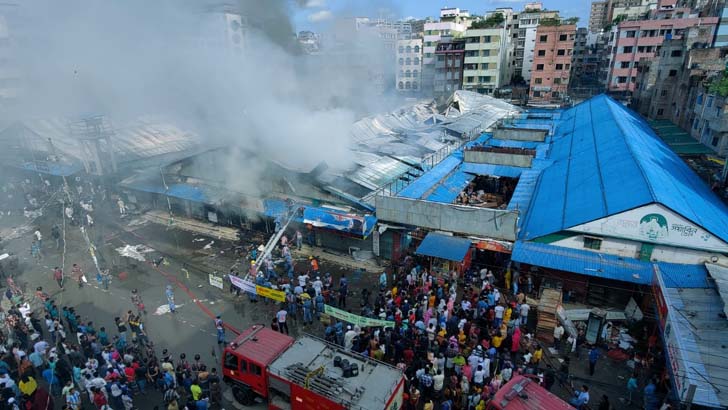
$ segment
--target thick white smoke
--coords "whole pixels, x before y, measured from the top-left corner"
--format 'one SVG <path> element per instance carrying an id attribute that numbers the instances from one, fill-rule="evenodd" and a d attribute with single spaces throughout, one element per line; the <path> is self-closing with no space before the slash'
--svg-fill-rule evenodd
<path id="1" fill-rule="evenodd" d="M 211 145 L 229 144 L 260 153 L 262 157 L 307 169 L 322 161 L 341 169 L 350 163 L 348 134 L 351 124 L 363 115 L 386 109 L 382 97 L 367 78 L 361 76 L 368 64 L 379 64 L 390 56 L 375 38 L 339 37 L 341 51 L 347 49 L 347 42 L 356 45 L 359 58 L 354 61 L 346 54 L 327 56 L 304 56 L 297 50 L 287 8 L 296 6 L 280 0 L 248 0 L 233 4 L 247 16 L 249 28 L 243 53 L 238 55 L 228 48 L 211 45 L 223 33 L 225 23 L 221 18 L 217 27 L 214 17 L 219 5 L 190 0 L 63 0 L 25 0 L 21 3 L 23 20 L 18 61 L 26 80 L 21 101 L 15 110 L 1 114 L 7 120 L 61 116 L 75 118 L 101 113 L 119 123 L 145 115 L 159 115 L 185 128 L 192 128 Z M 260 167 L 233 162 L 226 171 L 228 175 L 251 179 Z"/>

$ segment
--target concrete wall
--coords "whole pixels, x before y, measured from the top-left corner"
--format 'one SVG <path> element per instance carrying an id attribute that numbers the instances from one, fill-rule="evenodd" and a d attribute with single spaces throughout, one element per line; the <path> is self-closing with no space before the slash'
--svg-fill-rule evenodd
<path id="1" fill-rule="evenodd" d="M 464 162 L 487 164 L 502 165 L 521 167 L 531 167 L 532 159 L 533 157 L 529 155 L 524 155 L 479 151 L 466 150 L 464 153 Z"/>
<path id="2" fill-rule="evenodd" d="M 376 201 L 376 213 L 379 220 L 385 222 L 392 222 L 407 225 L 468 235 L 485 236 L 492 238 L 513 241 L 516 237 L 516 226 L 518 213 L 514 211 L 499 210 L 456 205 L 404 198 L 384 196 L 377 196 Z"/>
<path id="3" fill-rule="evenodd" d="M 547 133 L 547 130 L 526 129 L 506 128 L 497 128 L 494 132 L 494 138 L 499 139 L 506 139 L 522 141 L 530 141 L 543 142 Z"/>

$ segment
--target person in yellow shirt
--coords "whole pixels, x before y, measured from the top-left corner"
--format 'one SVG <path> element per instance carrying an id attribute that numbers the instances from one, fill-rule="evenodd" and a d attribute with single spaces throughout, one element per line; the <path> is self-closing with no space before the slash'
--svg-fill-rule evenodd
<path id="1" fill-rule="evenodd" d="M 202 390 L 200 386 L 199 385 L 197 380 L 195 380 L 190 387 L 190 391 L 192 395 L 193 400 L 196 401 L 200 400 L 200 399 L 202 395 Z"/>
<path id="2" fill-rule="evenodd" d="M 503 340 L 503 337 L 499 335 L 494 335 L 491 340 L 491 345 L 497 349 L 500 348 L 501 345 Z"/>
<path id="3" fill-rule="evenodd" d="M 37 387 L 37 383 L 32 376 L 26 376 L 21 379 L 19 385 L 19 389 L 22 394 L 26 396 L 30 396 L 36 391 Z"/>
<path id="4" fill-rule="evenodd" d="M 509 323 L 511 318 L 512 312 L 512 308 L 509 306 L 507 306 L 505 312 L 504 311 L 503 323 L 507 324 L 508 323 Z"/>
<path id="5" fill-rule="evenodd" d="M 433 294 L 435 293 L 431 293 L 429 297 L 428 303 L 428 307 L 430 308 L 434 308 L 435 303 L 436 299 L 436 296 Z"/>
<path id="6" fill-rule="evenodd" d="M 541 346 L 538 346 L 534 352 L 534 353 L 531 360 L 533 364 L 538 365 L 543 355 L 543 351 Z"/>

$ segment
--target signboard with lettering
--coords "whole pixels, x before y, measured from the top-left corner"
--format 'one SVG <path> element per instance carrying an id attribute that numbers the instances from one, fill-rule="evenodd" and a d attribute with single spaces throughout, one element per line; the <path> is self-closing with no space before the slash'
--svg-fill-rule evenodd
<path id="1" fill-rule="evenodd" d="M 568 230 L 589 234 L 627 239 L 644 242 L 684 247 L 705 251 L 728 252 L 728 244 L 686 219 L 659 204 L 651 204 L 646 206 L 594 221 L 568 228 Z"/>
<path id="2" fill-rule="evenodd" d="M 209 280 L 209 284 L 220 289 L 223 289 L 224 285 L 223 284 L 223 278 L 219 276 L 217 276 L 213 274 L 209 274 L 208 276 Z"/>
<path id="3" fill-rule="evenodd" d="M 325 313 L 340 320 L 362 327 L 394 327 L 396 322 L 377 319 L 360 316 L 325 304 Z"/>

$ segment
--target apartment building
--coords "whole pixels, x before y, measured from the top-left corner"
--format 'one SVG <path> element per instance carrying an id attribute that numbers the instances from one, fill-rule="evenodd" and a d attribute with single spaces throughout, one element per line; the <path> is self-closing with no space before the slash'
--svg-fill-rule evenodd
<path id="1" fill-rule="evenodd" d="M 422 90 L 425 95 L 430 95 L 433 91 L 435 67 L 435 52 L 438 44 L 443 36 L 449 36 L 455 38 L 460 37 L 466 30 L 466 25 L 455 22 L 427 22 L 424 24 L 423 43 L 422 70 Z"/>
<path id="2" fill-rule="evenodd" d="M 637 20 L 646 18 L 651 11 L 656 9 L 658 5 L 658 0 L 610 0 L 607 18 L 609 23 L 618 18 L 621 20 Z"/>
<path id="3" fill-rule="evenodd" d="M 451 37 L 443 37 L 437 46 L 435 52 L 433 97 L 440 102 L 446 100 L 453 92 L 462 88 L 462 83 L 463 65 L 465 49 L 465 44 L 464 40 Z"/>
<path id="4" fill-rule="evenodd" d="M 643 58 L 640 62 L 635 90 L 633 97 L 632 106 L 643 115 L 651 119 L 678 119 L 683 116 L 686 110 L 682 102 L 678 100 L 678 94 L 685 98 L 684 92 L 687 86 L 683 81 L 683 72 L 690 69 L 686 65 L 690 50 L 697 48 L 708 48 L 713 41 L 713 32 L 699 27 L 692 27 L 687 29 L 686 34 L 679 39 L 672 39 L 664 41 L 658 55 L 651 59 Z"/>
<path id="5" fill-rule="evenodd" d="M 509 40 L 506 25 L 503 24 L 497 27 L 478 29 L 468 29 L 462 37 L 465 43 L 462 89 L 470 91 L 474 91 L 483 94 L 492 94 L 495 90 L 509 82 Z"/>
<path id="6" fill-rule="evenodd" d="M 720 17 L 718 26 L 714 40 L 713 47 L 723 47 L 728 46 L 728 3 L 720 11 Z"/>
<path id="7" fill-rule="evenodd" d="M 422 81 L 421 79 L 422 71 L 423 39 L 411 39 L 407 40 L 398 40 L 396 53 L 397 57 L 397 69 L 395 79 L 396 89 L 398 93 L 409 94 L 418 94 L 421 90 Z"/>
<path id="8" fill-rule="evenodd" d="M 610 7 L 610 1 L 606 0 L 600 1 L 594 1 L 591 3 L 589 20 L 588 25 L 588 30 L 593 33 L 597 33 L 601 31 L 608 23 L 608 18 Z"/>
<path id="9" fill-rule="evenodd" d="M 696 17 L 685 14 L 686 10 L 673 9 L 669 12 L 665 10 L 658 10 L 652 14 L 653 19 L 647 20 L 621 22 L 618 26 L 613 29 L 610 40 L 611 49 L 607 82 L 607 90 L 614 92 L 631 92 L 635 90 L 636 77 L 640 59 L 645 58 L 651 58 L 659 54 L 662 45 L 665 40 L 682 38 L 688 28 L 697 27 L 701 36 L 714 31 L 718 21 L 718 17 Z"/>
<path id="10" fill-rule="evenodd" d="M 530 82 L 529 103 L 544 104 L 561 104 L 569 98 L 567 92 L 569 84 L 573 51 L 576 37 L 576 25 L 556 25 L 552 26 L 540 25 L 536 32 L 536 40 L 534 48 L 533 69 Z"/>
<path id="11" fill-rule="evenodd" d="M 543 10 L 540 3 L 530 3 L 525 6 L 524 11 L 518 14 L 518 25 L 513 60 L 515 77 L 520 76 L 527 84 L 531 77 L 534 54 L 534 49 L 536 41 L 536 31 L 541 21 L 545 19 L 552 20 L 557 20 L 559 17 L 559 11 L 553 11 Z"/>

